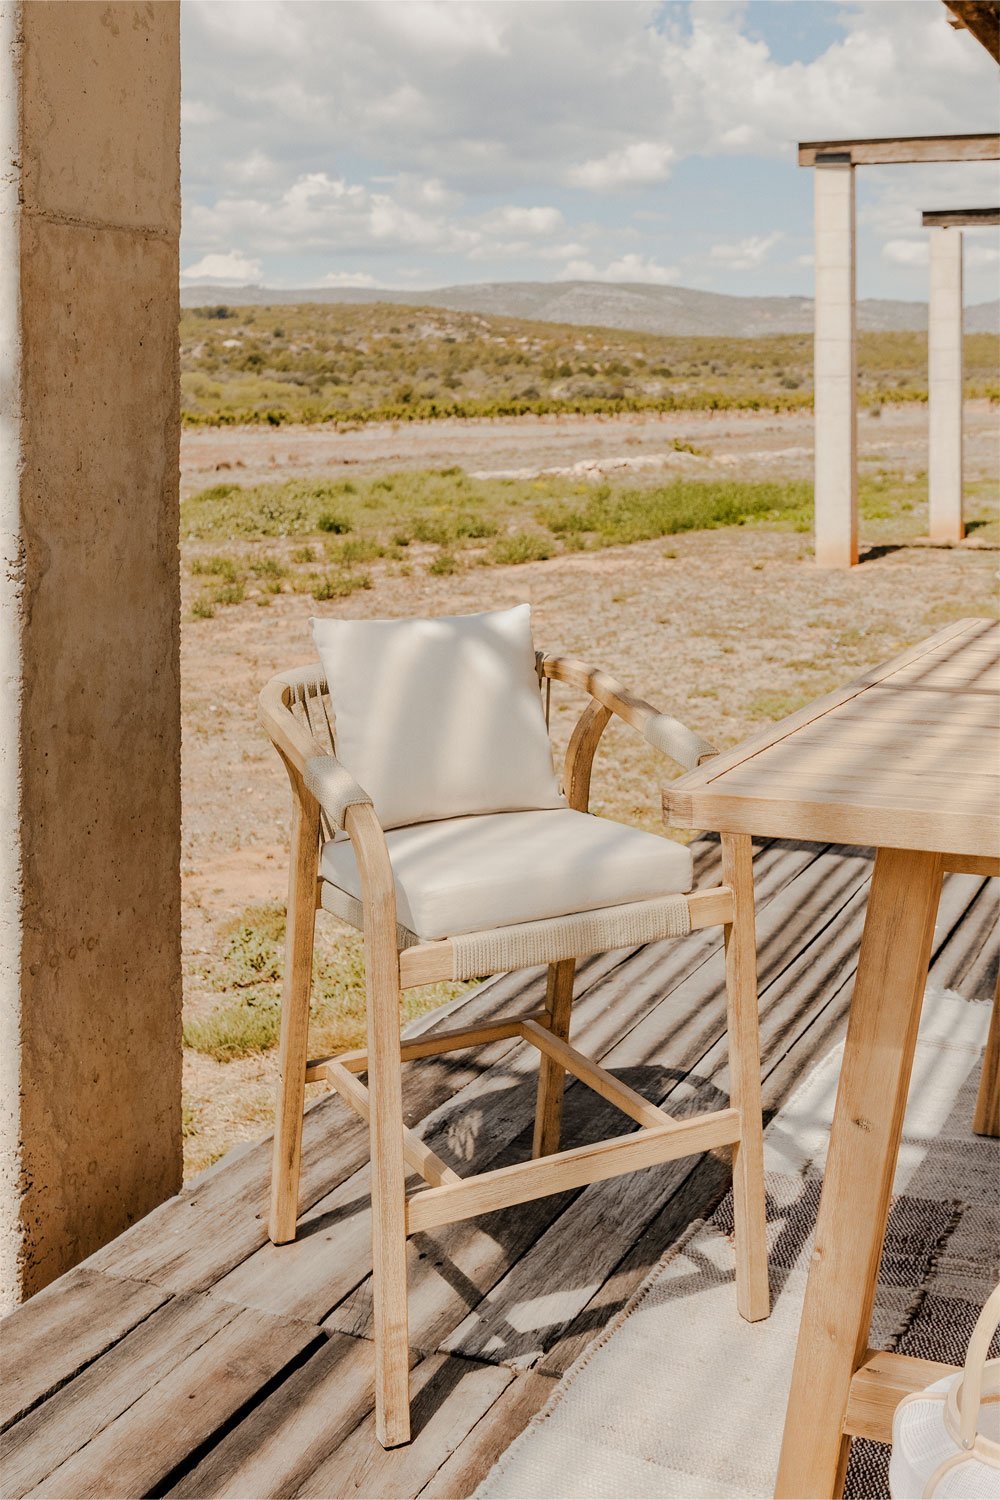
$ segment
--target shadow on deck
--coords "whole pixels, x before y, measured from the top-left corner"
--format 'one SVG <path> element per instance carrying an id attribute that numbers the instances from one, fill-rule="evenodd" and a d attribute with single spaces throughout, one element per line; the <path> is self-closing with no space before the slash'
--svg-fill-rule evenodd
<path id="1" fill-rule="evenodd" d="M 275 1250 L 265 1239 L 269 1142 L 231 1154 L 189 1188 L 30 1301 L 5 1322 L 0 1452 L 3 1495 L 467 1496 L 548 1396 L 557 1379 L 605 1327 L 691 1220 L 712 1213 L 728 1185 L 728 1170 L 711 1155 L 677 1162 L 414 1237 L 409 1258 L 414 1442 L 387 1454 L 376 1445 L 373 1425 L 367 1134 L 351 1111 L 331 1095 L 308 1110 L 305 1128 L 300 1231 L 296 1244 Z M 866 851 L 769 842 L 756 855 L 764 1104 L 769 1116 L 844 1032 L 870 873 Z M 573 1040 L 653 1101 L 680 1113 L 716 1107 L 727 1094 L 727 1061 L 721 934 L 716 930 L 580 963 Z M 404 1107 L 437 1151 L 460 1172 L 500 1166 L 530 1156 L 537 1053 L 510 1040 L 404 1066 Z M 944 882 L 930 981 L 974 999 L 991 998 L 997 964 L 997 882 L 954 874 Z M 486 983 L 452 1008 L 451 1018 L 470 1023 L 542 998 L 543 978 L 534 971 Z M 608 1104 L 573 1081 L 567 1089 L 563 1144 L 570 1147 L 633 1127 Z M 718 845 L 709 838 L 696 845 L 698 884 L 718 879 Z"/>

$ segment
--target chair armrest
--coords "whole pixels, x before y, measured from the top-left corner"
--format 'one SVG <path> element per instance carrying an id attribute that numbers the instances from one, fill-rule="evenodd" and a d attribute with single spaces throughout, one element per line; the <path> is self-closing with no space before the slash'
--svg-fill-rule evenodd
<path id="1" fill-rule="evenodd" d="M 306 788 L 316 799 L 321 809 L 332 825 L 341 830 L 345 828 L 345 818 L 348 808 L 355 806 L 372 806 L 372 799 L 333 754 L 323 753 L 311 757 L 305 764 L 303 778 Z"/>
<path id="2" fill-rule="evenodd" d="M 652 747 L 666 754 L 686 770 L 691 770 L 717 752 L 712 745 L 673 716 L 659 712 L 647 702 L 637 697 L 611 676 L 576 659 L 565 657 L 543 656 L 541 664 L 542 675 L 574 686 L 590 694 L 593 699 L 642 734 Z"/>

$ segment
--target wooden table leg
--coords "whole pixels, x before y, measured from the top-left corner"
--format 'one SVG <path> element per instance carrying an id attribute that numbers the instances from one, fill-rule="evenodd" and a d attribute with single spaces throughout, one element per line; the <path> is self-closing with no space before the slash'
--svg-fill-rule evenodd
<path id="1" fill-rule="evenodd" d="M 775 1494 L 783 1500 L 830 1500 L 842 1492 L 850 1440 L 842 1434 L 851 1380 L 866 1356 L 874 1296 L 941 887 L 942 859 L 934 854 L 882 849 L 876 856 L 845 1045 L 813 1252 L 798 1340 Z"/>

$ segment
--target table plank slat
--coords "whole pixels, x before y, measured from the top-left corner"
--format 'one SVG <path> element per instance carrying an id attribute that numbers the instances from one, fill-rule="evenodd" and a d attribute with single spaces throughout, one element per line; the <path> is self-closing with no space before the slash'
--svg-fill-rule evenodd
<path id="1" fill-rule="evenodd" d="M 1000 677 L 995 664 L 1000 642 L 1000 627 L 991 621 L 966 620 L 949 628 L 729 752 L 670 784 L 664 793 L 664 812 L 674 825 L 734 832 L 990 857 L 1000 848 Z"/>

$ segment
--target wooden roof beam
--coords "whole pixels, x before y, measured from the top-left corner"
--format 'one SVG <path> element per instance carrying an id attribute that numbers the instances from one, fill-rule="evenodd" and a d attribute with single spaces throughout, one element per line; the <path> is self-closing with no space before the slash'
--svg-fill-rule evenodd
<path id="1" fill-rule="evenodd" d="M 962 228 L 1000 225 L 1000 208 L 975 208 L 971 209 L 955 209 L 924 211 L 922 215 L 922 227 L 953 227 Z"/>
<path id="2" fill-rule="evenodd" d="M 1000 134 L 985 134 L 930 136 L 810 142 L 800 143 L 798 147 L 798 165 L 811 168 L 827 159 L 846 161 L 855 166 L 961 161 L 1000 160 Z"/>
<path id="3" fill-rule="evenodd" d="M 948 19 L 953 27 L 967 30 L 987 50 L 994 61 L 1000 62 L 1000 7 L 995 0 L 943 0 L 950 14 Z"/>

